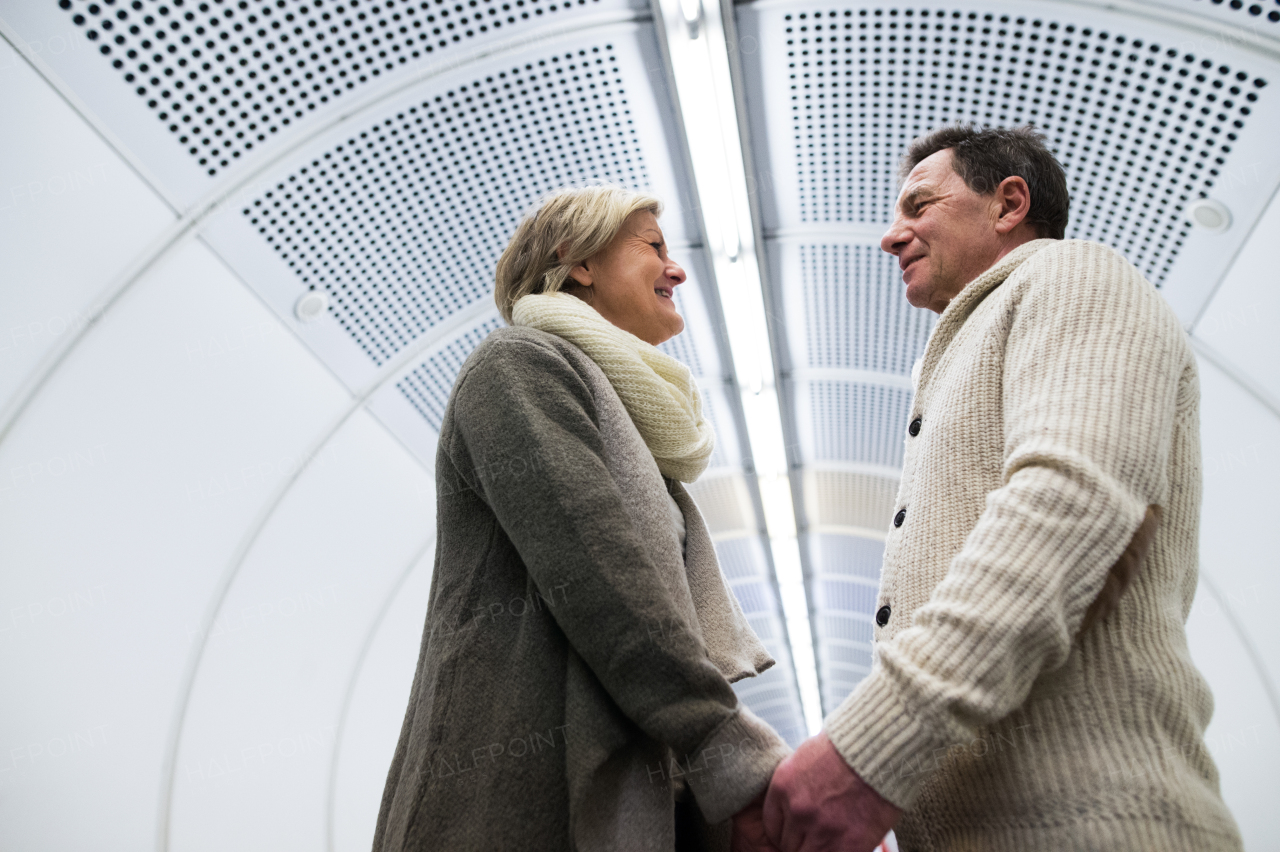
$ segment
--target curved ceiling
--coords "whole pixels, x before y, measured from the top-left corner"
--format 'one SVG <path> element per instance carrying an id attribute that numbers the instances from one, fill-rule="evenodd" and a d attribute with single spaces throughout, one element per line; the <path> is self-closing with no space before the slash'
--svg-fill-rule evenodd
<path id="1" fill-rule="evenodd" d="M 1185 323 L 1201 360 L 1205 478 L 1201 587 L 1188 627 L 1192 653 L 1218 697 L 1209 742 L 1249 848 L 1272 848 L 1280 831 L 1267 791 L 1280 787 L 1280 635 L 1267 605 L 1280 594 L 1274 512 L 1280 438 L 1280 287 L 1267 248 L 1280 227 L 1277 84 L 1280 73 L 1280 0 L 891 4 L 767 0 L 684 11 L 623 0 L 10 0 L 0 3 L 0 170 L 0 500 L 0 657 L 12 697 L 0 711 L 0 840 L 17 849 L 366 848 L 414 667 L 434 548 L 433 444 L 452 381 L 468 352 L 500 322 L 491 300 L 492 268 L 519 216 L 543 192 L 566 183 L 602 178 L 653 191 L 668 203 L 663 228 L 691 277 L 676 293 L 688 330 L 665 347 L 697 375 L 719 440 L 712 466 L 695 487 L 732 587 L 780 665 L 738 691 L 793 743 L 868 672 L 872 609 L 910 399 L 910 373 L 934 319 L 905 305 L 896 268 L 877 246 L 895 194 L 893 163 L 911 137 L 944 122 L 1034 123 L 1045 131 L 1069 172 L 1073 235 L 1118 247 L 1158 285 Z M 677 75 L 680 27 L 718 43 L 733 72 L 735 118 L 725 136 L 739 145 L 751 216 L 740 247 L 758 256 L 778 412 L 800 570 L 789 589 L 760 448 L 760 414 L 734 365 L 737 300 L 724 277 L 729 245 L 686 109 L 704 81 Z M 1226 229 L 1191 225 L 1188 206 L 1204 197 L 1230 212 Z"/>

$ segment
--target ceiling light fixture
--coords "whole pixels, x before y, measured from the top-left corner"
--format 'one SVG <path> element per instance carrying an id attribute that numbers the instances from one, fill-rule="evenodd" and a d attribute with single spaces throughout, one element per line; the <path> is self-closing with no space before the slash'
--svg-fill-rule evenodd
<path id="1" fill-rule="evenodd" d="M 758 479 L 769 539 L 806 726 L 812 735 L 820 729 L 822 716 L 807 597 L 799 550 L 774 363 L 747 186 L 745 165 L 720 3 L 695 0 L 654 0 L 655 13 L 661 18 L 673 86 L 685 130 L 704 232 L 724 315 L 736 380 L 742 401 L 755 472 Z"/>

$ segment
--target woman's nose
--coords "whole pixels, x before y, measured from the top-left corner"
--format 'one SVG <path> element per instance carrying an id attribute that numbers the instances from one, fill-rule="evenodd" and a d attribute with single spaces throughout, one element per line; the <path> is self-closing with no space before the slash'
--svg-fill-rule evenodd
<path id="1" fill-rule="evenodd" d="M 681 266 L 673 260 L 669 260 L 666 268 L 664 271 L 665 275 L 677 285 L 684 282 L 687 278 L 687 275 Z"/>

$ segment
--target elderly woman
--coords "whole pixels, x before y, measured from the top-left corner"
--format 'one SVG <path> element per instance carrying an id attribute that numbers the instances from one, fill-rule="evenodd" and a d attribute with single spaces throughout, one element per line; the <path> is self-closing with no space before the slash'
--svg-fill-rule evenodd
<path id="1" fill-rule="evenodd" d="M 494 332 L 472 353 L 459 374 L 442 424 L 437 459 L 438 537 L 431 597 L 410 702 L 384 793 L 374 850 L 657 850 L 729 848 L 752 848 L 760 840 L 759 805 L 774 768 L 789 751 L 774 732 L 739 703 L 729 684 L 773 665 L 723 580 L 704 521 L 681 483 L 696 480 L 712 453 L 713 435 L 688 369 L 654 347 L 684 329 L 672 296 L 686 274 L 666 253 L 657 199 L 609 185 L 555 192 L 521 223 L 496 268 L 496 302 L 511 326 Z"/>

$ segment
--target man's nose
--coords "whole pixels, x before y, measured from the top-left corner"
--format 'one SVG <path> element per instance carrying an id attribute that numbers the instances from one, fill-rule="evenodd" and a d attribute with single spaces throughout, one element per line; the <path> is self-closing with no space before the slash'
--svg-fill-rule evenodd
<path id="1" fill-rule="evenodd" d="M 894 221 L 882 237 L 880 244 L 883 251 L 898 256 L 909 240 L 908 229 L 904 227 L 904 223 L 901 217 L 895 217 Z"/>

